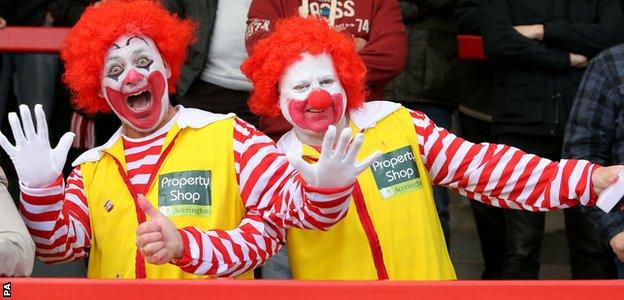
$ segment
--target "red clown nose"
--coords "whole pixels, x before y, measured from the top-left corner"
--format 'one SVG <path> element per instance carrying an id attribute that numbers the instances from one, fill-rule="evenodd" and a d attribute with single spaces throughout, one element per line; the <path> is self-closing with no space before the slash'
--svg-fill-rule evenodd
<path id="1" fill-rule="evenodd" d="M 309 107 L 316 110 L 323 110 L 327 108 L 331 105 L 333 101 L 331 95 L 326 91 L 322 89 L 313 92 L 309 95 L 308 100 Z"/>
<path id="2" fill-rule="evenodd" d="M 124 79 L 123 84 L 126 85 L 130 85 L 128 84 L 134 85 L 138 84 L 143 78 L 144 76 L 134 70 L 130 70 L 127 75 Z"/>

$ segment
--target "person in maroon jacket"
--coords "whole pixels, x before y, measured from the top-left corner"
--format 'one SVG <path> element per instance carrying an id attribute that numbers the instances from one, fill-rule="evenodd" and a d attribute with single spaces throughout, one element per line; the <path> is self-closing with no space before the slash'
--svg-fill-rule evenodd
<path id="1" fill-rule="evenodd" d="M 366 84 L 369 91 L 367 100 L 378 100 L 383 99 L 383 89 L 385 85 L 402 71 L 405 64 L 407 48 L 407 40 L 398 1 L 393 0 L 253 0 L 248 13 L 246 41 L 247 50 L 249 53 L 257 41 L 268 36 L 280 19 L 297 15 L 323 17 L 327 19 L 328 23 L 339 31 L 347 33 L 353 36 L 359 54 L 362 58 L 368 70 Z M 292 127 L 282 118 L 276 119 L 260 118 L 260 128 L 272 138 L 277 139 Z"/>

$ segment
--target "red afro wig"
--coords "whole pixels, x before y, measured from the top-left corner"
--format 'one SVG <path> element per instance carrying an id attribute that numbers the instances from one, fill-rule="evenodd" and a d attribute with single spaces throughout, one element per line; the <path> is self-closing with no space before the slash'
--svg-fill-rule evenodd
<path id="1" fill-rule="evenodd" d="M 78 108 L 90 114 L 101 112 L 111 112 L 110 108 L 104 99 L 100 95 L 101 78 L 105 55 L 112 43 L 122 35 L 139 34 L 144 35 L 152 39 L 159 50 L 162 57 L 171 70 L 171 76 L 168 80 L 169 93 L 175 92 L 175 86 L 180 74 L 181 66 L 185 60 L 187 47 L 194 39 L 194 24 L 188 20 L 182 20 L 171 14 L 156 1 L 144 0 L 131 1 L 127 0 L 107 0 L 95 5 L 88 7 L 76 25 L 69 31 L 61 53 L 66 69 L 63 78 L 74 95 L 73 103 Z"/>
<path id="2" fill-rule="evenodd" d="M 278 84 L 282 75 L 289 66 L 300 59 L 302 53 L 307 52 L 315 56 L 326 51 L 332 59 L 338 76 L 346 93 L 348 108 L 359 108 L 363 103 L 366 95 L 365 86 L 366 67 L 357 53 L 353 39 L 348 36 L 338 32 L 329 26 L 324 19 L 312 17 L 305 18 L 297 17 L 281 20 L 277 25 L 275 32 L 255 45 L 252 55 L 241 65 L 242 72 L 252 81 L 254 88 L 253 93 L 248 102 L 250 109 L 255 114 L 267 117 L 280 117 Z"/>

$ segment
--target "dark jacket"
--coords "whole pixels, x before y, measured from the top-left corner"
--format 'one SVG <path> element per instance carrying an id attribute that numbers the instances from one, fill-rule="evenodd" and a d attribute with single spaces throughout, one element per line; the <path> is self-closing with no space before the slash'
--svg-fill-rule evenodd
<path id="1" fill-rule="evenodd" d="M 79 19 L 87 7 L 94 3 L 98 0 L 56 0 L 54 7 L 53 14 L 55 21 L 55 26 L 61 26 L 70 27 L 74 25 Z"/>
<path id="2" fill-rule="evenodd" d="M 39 26 L 44 25 L 46 13 L 48 10 L 48 6 L 52 4 L 55 0 L 14 0 L 12 1 L 5 1 L 3 6 L 5 11 L 6 20 L 9 26 Z"/>
<path id="3" fill-rule="evenodd" d="M 177 96 L 180 97 L 186 94 L 192 82 L 198 77 L 205 66 L 209 47 L 209 43 L 213 32 L 218 0 L 161 0 L 168 10 L 179 15 L 180 17 L 192 19 L 196 24 L 196 41 L 187 49 L 187 58 L 185 64 L 182 66 L 181 75 L 177 85 Z"/>
<path id="4" fill-rule="evenodd" d="M 10 11 L 11 5 L 12 0 L 0 0 L 0 18 L 2 18 L 6 19 L 8 16 Z"/>
<path id="5" fill-rule="evenodd" d="M 387 85 L 384 91 L 384 98 L 402 102 L 418 102 L 449 106 L 455 108 L 457 104 L 457 83 L 456 79 L 457 49 L 456 31 L 452 14 L 456 0 L 412 0 L 408 1 L 399 1 L 408 40 L 408 47 L 407 60 L 403 71 Z"/>
<path id="6" fill-rule="evenodd" d="M 486 55 L 495 61 L 496 69 L 492 98 L 493 104 L 493 134 L 516 133 L 557 136 L 562 135 L 570 108 L 584 69 L 574 69 L 570 67 L 569 53 L 581 54 L 590 58 L 607 48 L 624 41 L 624 21 L 618 0 L 484 0 L 482 4 L 483 22 L 482 33 Z M 543 24 L 545 32 L 543 42 L 529 39 L 516 32 L 513 26 Z"/>
<path id="7" fill-rule="evenodd" d="M 491 122 L 491 107 L 490 102 L 493 79 L 493 66 L 491 60 L 477 61 L 463 61 L 459 60 L 457 70 L 459 112 L 482 121 Z M 459 0 L 453 15 L 456 23 L 459 34 L 477 35 L 481 35 L 481 29 L 482 17 L 480 4 L 483 0 Z"/>

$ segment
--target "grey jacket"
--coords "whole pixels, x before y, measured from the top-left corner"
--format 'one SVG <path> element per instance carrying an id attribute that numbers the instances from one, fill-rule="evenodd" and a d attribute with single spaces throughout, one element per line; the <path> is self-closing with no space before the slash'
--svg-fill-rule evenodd
<path id="1" fill-rule="evenodd" d="M 195 22 L 196 28 L 196 42 L 190 46 L 187 51 L 187 59 L 181 70 L 181 75 L 177 85 L 177 96 L 180 97 L 185 95 L 191 84 L 200 74 L 205 65 L 209 48 L 209 43 L 213 32 L 218 0 L 161 0 L 167 9 L 172 12 L 183 18 L 190 18 Z"/>
<path id="2" fill-rule="evenodd" d="M 0 277 L 5 276 L 28 276 L 32 273 L 35 250 L 35 246 L 21 217 L 17 210 L 11 197 L 7 189 L 7 180 L 3 170 L 0 168 L 0 265 Z"/>

